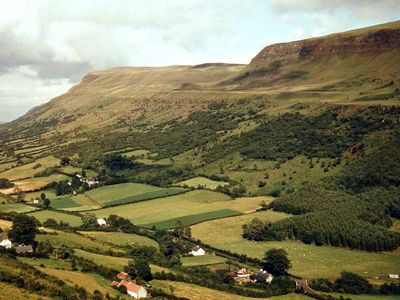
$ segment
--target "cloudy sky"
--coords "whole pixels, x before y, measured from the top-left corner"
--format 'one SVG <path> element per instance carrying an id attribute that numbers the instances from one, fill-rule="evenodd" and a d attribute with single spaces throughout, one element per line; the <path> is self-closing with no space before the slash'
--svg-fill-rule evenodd
<path id="1" fill-rule="evenodd" d="M 400 0 L 245 0 L 88 0 L 42 0 L 0 0 L 0 121 L 9 121 L 23 114 L 29 109 L 64 92 L 79 81 L 88 71 L 119 66 L 159 66 L 177 64 L 196 64 L 206 62 L 227 62 L 246 63 L 264 47 L 268 44 L 321 35 L 400 19 Z"/>

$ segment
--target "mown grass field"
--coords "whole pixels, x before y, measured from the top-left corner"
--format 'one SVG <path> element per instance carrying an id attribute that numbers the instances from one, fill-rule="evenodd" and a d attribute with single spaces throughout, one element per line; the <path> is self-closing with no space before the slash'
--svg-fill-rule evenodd
<path id="1" fill-rule="evenodd" d="M 8 204 L 0 204 L 0 212 L 10 212 L 25 213 L 34 211 L 38 209 L 36 207 L 28 205 L 21 203 L 12 203 Z"/>
<path id="2" fill-rule="evenodd" d="M 52 208 L 61 209 L 70 208 L 74 208 L 81 207 L 81 204 L 78 203 L 69 197 L 64 197 L 60 198 L 52 200 L 50 205 Z"/>
<path id="3" fill-rule="evenodd" d="M 82 235 L 60 231 L 51 231 L 57 234 L 40 234 L 35 237 L 38 242 L 49 241 L 53 247 L 58 247 L 64 243 L 73 248 L 80 249 L 84 249 L 88 251 L 106 251 L 111 250 L 115 252 L 123 252 L 119 247 L 115 246 L 110 246 L 100 241 L 94 240 L 91 239 Z"/>
<path id="4" fill-rule="evenodd" d="M 267 299 L 265 298 L 258 298 L 246 297 L 232 294 L 199 286 L 192 284 L 180 282 L 153 280 L 151 283 L 153 287 L 160 289 L 168 293 L 172 291 L 175 296 L 188 298 L 192 300 L 216 299 L 221 300 L 246 300 Z M 307 300 L 312 298 L 310 298 L 300 294 L 290 294 L 286 295 L 267 298 L 273 300 Z"/>
<path id="5" fill-rule="evenodd" d="M 181 260 L 183 266 L 186 267 L 202 266 L 207 265 L 213 265 L 218 264 L 225 263 L 227 259 L 219 256 L 213 255 L 206 255 L 202 256 L 196 256 L 182 257 Z"/>
<path id="6" fill-rule="evenodd" d="M 154 186 L 144 184 L 134 183 L 123 183 L 114 185 L 106 186 L 88 191 L 86 194 L 95 201 L 103 206 L 107 206 L 121 204 L 125 204 L 144 200 L 151 199 L 173 195 L 182 193 L 186 191 L 186 189 L 180 188 L 162 188 Z"/>
<path id="7" fill-rule="evenodd" d="M 41 158 L 32 163 L 27 164 L 13 168 L 4 172 L 0 173 L 0 178 L 6 178 L 13 181 L 21 179 L 30 178 L 34 176 L 37 173 L 41 172 L 50 167 L 55 167 L 59 165 L 60 161 L 59 159 L 52 156 L 46 156 L 48 157 Z"/>
<path id="8" fill-rule="evenodd" d="M 104 208 L 93 212 L 99 217 L 107 217 L 111 214 L 115 214 L 132 220 L 134 224 L 150 226 L 153 224 L 164 222 L 168 222 L 173 219 L 175 224 L 178 219 L 185 219 L 186 222 L 191 219 L 193 215 L 204 214 L 201 219 L 201 221 L 207 220 L 210 217 L 205 214 L 223 210 L 221 207 L 224 203 L 228 206 L 230 199 L 229 197 L 223 194 L 205 190 L 197 190 L 178 195 L 150 200 L 143 202 L 130 204 L 114 207 Z M 195 222 L 199 221 L 197 216 Z M 219 203 L 218 206 L 214 204 Z M 211 217 L 215 217 L 213 214 Z"/>
<path id="9" fill-rule="evenodd" d="M 219 186 L 226 186 L 230 184 L 228 182 L 220 181 L 216 181 L 209 179 L 208 178 L 199 176 L 200 177 L 196 177 L 177 183 L 177 185 L 185 187 L 191 187 L 196 188 L 203 187 L 214 190 Z"/>
<path id="10" fill-rule="evenodd" d="M 182 224 L 186 226 L 202 222 L 206 220 L 211 220 L 240 215 L 241 213 L 233 210 L 227 209 L 220 209 L 220 210 L 190 215 L 169 219 L 164 221 L 145 224 L 141 225 L 148 228 L 154 227 L 158 229 L 167 229 L 174 228 L 179 220 Z"/>
<path id="11" fill-rule="evenodd" d="M 159 245 L 156 241 L 146 237 L 134 234 L 130 234 L 121 232 L 112 232 L 90 231 L 82 231 L 81 234 L 94 238 L 98 240 L 114 244 L 120 246 L 130 245 L 135 244 L 140 246 L 144 245 L 154 247 L 159 249 Z"/>
<path id="12" fill-rule="evenodd" d="M 71 226 L 80 226 L 82 223 L 81 218 L 78 216 L 73 215 L 69 214 L 66 214 L 54 211 L 48 210 L 42 210 L 44 211 L 39 211 L 27 214 L 34 217 L 40 221 L 42 223 L 48 219 L 50 218 L 56 220 L 57 222 L 64 221 L 62 222 L 66 222 Z"/>
<path id="13" fill-rule="evenodd" d="M 281 241 L 261 242 L 249 241 L 242 238 L 242 224 L 248 222 L 255 217 L 273 222 L 283 218 L 288 217 L 288 215 L 272 211 L 265 211 L 240 216 L 204 222 L 191 227 L 193 237 L 215 247 L 228 250 L 253 257 L 259 258 L 263 258 L 265 251 L 272 248 L 285 248 L 288 252 L 293 266 L 290 270 L 291 273 L 308 279 L 317 277 L 332 278 L 338 277 L 342 271 L 347 270 L 371 278 L 378 276 L 387 276 L 388 273 L 396 273 L 400 268 L 400 255 L 397 251 L 389 253 L 385 252 L 381 253 L 376 253 L 324 246 L 319 247 L 312 245 L 307 245 L 298 241 Z"/>
<path id="14" fill-rule="evenodd" d="M 10 229 L 12 225 L 12 222 L 10 221 L 4 220 L 0 220 L 0 228 L 3 229 Z"/>

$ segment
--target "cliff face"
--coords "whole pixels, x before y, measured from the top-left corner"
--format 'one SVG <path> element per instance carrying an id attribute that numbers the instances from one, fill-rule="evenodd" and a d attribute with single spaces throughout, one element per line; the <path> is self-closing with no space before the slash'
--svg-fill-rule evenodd
<path id="1" fill-rule="evenodd" d="M 372 57 L 380 54 L 386 51 L 391 50 L 400 49 L 400 29 L 383 29 L 360 35 L 341 35 L 324 37 L 286 43 L 277 44 L 265 47 L 257 56 L 252 59 L 250 66 L 257 67 L 269 64 L 277 60 L 288 59 L 294 59 L 303 60 L 317 58 L 328 58 L 334 56 L 345 58 L 352 55 L 360 55 Z"/>

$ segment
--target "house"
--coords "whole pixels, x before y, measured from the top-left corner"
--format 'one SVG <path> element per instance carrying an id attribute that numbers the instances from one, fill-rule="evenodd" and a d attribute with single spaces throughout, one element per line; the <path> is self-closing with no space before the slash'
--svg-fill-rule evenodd
<path id="1" fill-rule="evenodd" d="M 0 246 L 4 247 L 4 248 L 8 249 L 12 248 L 12 242 L 8 239 L 7 238 L 5 239 L 0 238 L 1 242 L 0 241 Z"/>
<path id="2" fill-rule="evenodd" d="M 390 279 L 399 279 L 400 278 L 399 274 L 390 274 L 388 275 Z"/>
<path id="3" fill-rule="evenodd" d="M 15 248 L 17 254 L 32 253 L 33 251 L 33 249 L 32 245 L 20 245 L 16 247 Z"/>
<path id="4" fill-rule="evenodd" d="M 127 280 L 129 276 L 128 273 L 124 272 L 120 272 L 117 276 L 118 279 L 123 280 Z"/>
<path id="5" fill-rule="evenodd" d="M 125 286 L 127 290 L 127 294 L 135 298 L 136 299 L 147 298 L 147 290 L 143 287 L 132 282 L 130 281 L 122 280 L 119 282 L 113 281 L 112 284 L 112 286 L 117 287 Z"/>
<path id="6" fill-rule="evenodd" d="M 102 226 L 106 226 L 107 224 L 106 220 L 101 218 L 98 218 L 97 221 L 98 225 Z"/>
<path id="7" fill-rule="evenodd" d="M 252 280 L 250 278 L 251 274 L 248 272 L 246 268 L 239 268 L 238 270 L 234 272 L 234 278 L 236 282 L 241 284 L 246 283 L 252 282 Z"/>
<path id="8" fill-rule="evenodd" d="M 195 246 L 189 254 L 193 255 L 194 256 L 201 256 L 205 255 L 205 250 L 201 248 L 201 247 L 197 245 L 198 246 Z"/>
<path id="9" fill-rule="evenodd" d="M 272 282 L 273 278 L 272 274 L 271 274 L 266 271 L 261 269 L 258 273 L 250 275 L 250 278 L 253 282 L 266 283 L 270 284 Z"/>

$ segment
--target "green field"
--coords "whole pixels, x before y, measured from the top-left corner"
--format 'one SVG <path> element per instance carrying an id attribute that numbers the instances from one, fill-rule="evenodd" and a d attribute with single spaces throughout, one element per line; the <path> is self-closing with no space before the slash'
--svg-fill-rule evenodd
<path id="1" fill-rule="evenodd" d="M 128 218 L 136 224 L 141 225 L 145 224 L 148 226 L 173 219 L 175 220 L 182 219 L 195 214 L 213 213 L 207 217 L 215 218 L 215 211 L 221 211 L 224 205 L 228 208 L 230 202 L 229 197 L 223 194 L 205 190 L 196 190 L 178 195 L 151 200 L 148 201 L 101 209 L 93 212 L 99 217 L 107 217 L 111 214 L 115 214 L 123 217 Z M 198 221 L 197 216 L 195 221 Z"/>
<path id="2" fill-rule="evenodd" d="M 131 203 L 144 200 L 158 198 L 182 193 L 186 191 L 186 189 L 180 188 L 162 188 L 144 184 L 132 183 L 123 183 L 121 184 L 106 186 L 96 189 L 87 192 L 86 194 L 95 201 L 103 206 L 109 206 L 114 205 Z"/>
<path id="3" fill-rule="evenodd" d="M 44 211 L 39 211 L 31 213 L 29 213 L 29 215 L 34 217 L 40 221 L 42 223 L 48 219 L 50 218 L 56 220 L 57 222 L 64 221 L 62 222 L 66 222 L 71 226 L 80 226 L 82 223 L 81 218 L 78 216 L 73 215 L 69 214 L 66 214 L 54 211 L 48 210 L 42 210 Z"/>
<path id="4" fill-rule="evenodd" d="M 32 163 L 27 164 L 8 170 L 4 172 L 0 173 L 0 178 L 6 178 L 13 181 L 15 180 L 33 177 L 37 173 L 41 172 L 48 168 L 58 166 L 60 162 L 60 160 L 52 156 L 46 156 L 48 157 L 41 158 Z"/>
<path id="5" fill-rule="evenodd" d="M 215 190 L 218 186 L 225 186 L 230 184 L 228 182 L 220 181 L 216 181 L 209 179 L 205 177 L 202 177 L 198 176 L 200 177 L 196 177 L 177 183 L 177 185 L 187 187 L 185 186 L 190 187 L 196 188 L 203 187 L 209 189 Z"/>
<path id="6" fill-rule="evenodd" d="M 111 250 L 115 252 L 124 252 L 120 248 L 108 245 L 103 242 L 91 239 L 82 235 L 78 234 L 70 233 L 62 231 L 53 231 L 57 234 L 40 234 L 35 237 L 38 242 L 49 241 L 53 247 L 57 247 L 64 243 L 73 248 L 82 249 L 89 251 L 107 251 Z"/>
<path id="7" fill-rule="evenodd" d="M 79 249 L 75 249 L 75 255 L 82 257 L 86 259 L 92 260 L 97 264 L 106 266 L 110 268 L 116 269 L 122 271 L 124 267 L 128 264 L 128 262 L 133 260 L 131 258 L 119 257 L 115 257 L 107 255 L 103 255 L 90 252 Z M 168 272 L 174 272 L 170 270 L 169 269 L 152 264 L 150 264 L 150 265 L 152 272 L 159 272 L 163 271 Z"/>
<path id="8" fill-rule="evenodd" d="M 257 258 L 262 258 L 266 250 L 273 248 L 283 248 L 288 251 L 293 267 L 289 270 L 292 274 L 304 277 L 308 279 L 317 277 L 334 278 L 338 277 L 343 270 L 351 271 L 370 278 L 377 276 L 387 276 L 388 273 L 397 273 L 400 268 L 400 254 L 398 251 L 389 253 L 385 252 L 381 253 L 376 253 L 324 246 L 319 247 L 305 244 L 299 241 L 282 241 L 260 242 L 250 241 L 242 238 L 242 224 L 248 222 L 254 217 L 273 222 L 288 216 L 288 215 L 272 211 L 266 211 L 234 217 L 209 221 L 192 226 L 192 236 L 212 246 Z"/>
<path id="9" fill-rule="evenodd" d="M 53 208 L 57 209 L 61 209 L 72 208 L 81 207 L 82 205 L 76 202 L 72 199 L 69 197 L 61 197 L 63 198 L 53 199 L 51 202 L 50 206 Z"/>
<path id="10" fill-rule="evenodd" d="M 211 255 L 205 255 L 203 256 L 196 256 L 182 257 L 181 260 L 183 266 L 186 267 L 202 266 L 207 265 L 211 265 L 225 263 L 227 259 L 219 256 Z"/>
<path id="11" fill-rule="evenodd" d="M 34 211 L 39 209 L 33 206 L 27 205 L 20 203 L 11 203 L 9 204 L 0 204 L 0 212 L 10 212 L 25 213 Z"/>
<path id="12" fill-rule="evenodd" d="M 167 229 L 174 228 L 179 220 L 185 226 L 196 224 L 204 221 L 234 216 L 240 215 L 240 212 L 228 209 L 222 209 L 220 210 L 190 215 L 175 218 L 159 222 L 145 224 L 141 225 L 148 228 L 155 227 L 158 229 Z"/>
<path id="13" fill-rule="evenodd" d="M 144 245 L 147 246 L 151 246 L 159 249 L 159 245 L 156 241 L 146 237 L 134 234 L 125 233 L 121 232 L 112 232 L 90 231 L 83 231 L 79 233 L 96 239 L 102 241 L 114 244 L 120 246 L 135 244 L 140 246 Z"/>

